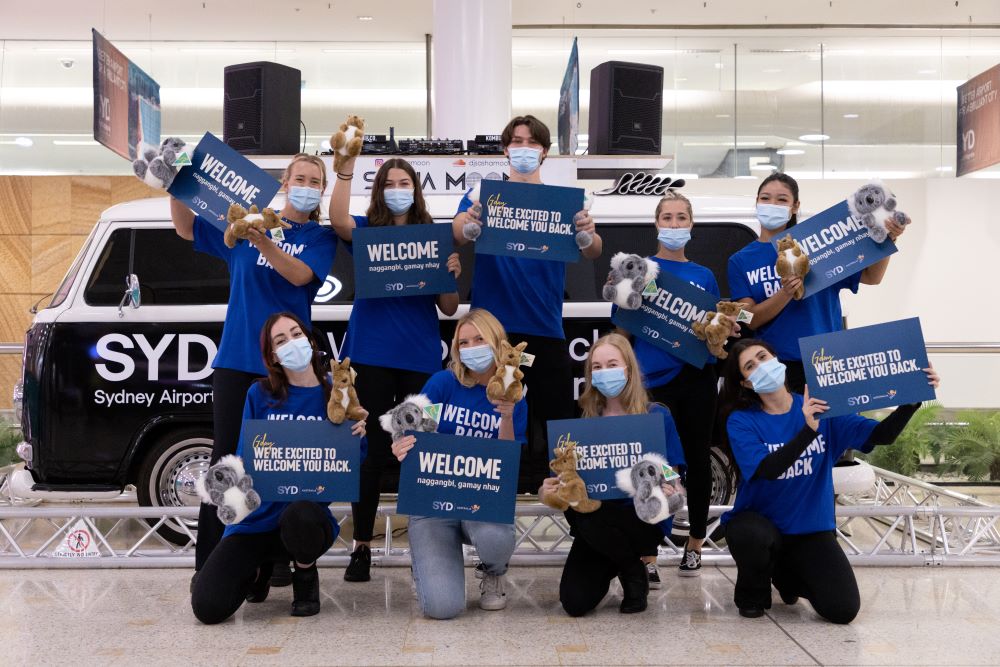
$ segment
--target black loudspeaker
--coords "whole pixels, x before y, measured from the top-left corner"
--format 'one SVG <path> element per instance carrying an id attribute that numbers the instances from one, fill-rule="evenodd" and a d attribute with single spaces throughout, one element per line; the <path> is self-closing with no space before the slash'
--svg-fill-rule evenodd
<path id="1" fill-rule="evenodd" d="M 661 136 L 663 93 L 663 68 L 655 65 L 610 61 L 599 65 L 591 71 L 590 96 L 588 154 L 593 155 L 628 154 L 661 154 Z"/>
<path id="2" fill-rule="evenodd" d="M 271 62 L 262 61 L 224 67 L 223 136 L 225 143 L 242 154 L 267 155 L 290 155 L 300 152 L 301 82 L 301 72 L 297 69 Z"/>

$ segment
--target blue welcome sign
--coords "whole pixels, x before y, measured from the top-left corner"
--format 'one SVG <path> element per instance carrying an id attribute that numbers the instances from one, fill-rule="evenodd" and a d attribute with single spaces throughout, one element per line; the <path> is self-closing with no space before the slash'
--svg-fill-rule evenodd
<path id="1" fill-rule="evenodd" d="M 439 294 L 455 292 L 457 288 L 455 276 L 447 268 L 447 260 L 453 249 L 452 228 L 450 224 L 423 224 L 415 225 L 356 228 L 353 233 L 356 296 L 366 298 Z"/>
<path id="2" fill-rule="evenodd" d="M 827 401 L 831 409 L 819 416 L 825 418 L 934 399 L 936 394 L 923 369 L 928 367 L 928 357 L 918 317 L 893 322 L 801 338 L 799 342 L 810 396 Z"/>
<path id="3" fill-rule="evenodd" d="M 280 183 L 263 170 L 210 133 L 206 133 L 195 149 L 191 165 L 179 168 L 176 176 L 167 192 L 184 203 L 194 212 L 224 231 L 227 226 L 227 215 L 230 205 L 234 203 L 248 209 L 255 204 L 260 210 L 268 206 L 280 188 Z"/>
<path id="4" fill-rule="evenodd" d="M 679 359 L 698 368 L 702 368 L 712 356 L 704 342 L 696 337 L 692 327 L 695 322 L 704 321 L 708 312 L 715 311 L 718 299 L 713 295 L 667 272 L 661 271 L 656 280 L 655 289 L 647 289 L 639 308 L 635 310 L 616 308 L 612 316 L 612 322 L 628 331 L 638 338 L 667 351 Z"/>
<path id="5" fill-rule="evenodd" d="M 287 502 L 306 500 L 325 502 L 358 501 L 361 457 L 361 438 L 351 434 L 351 423 L 337 424 L 324 420 L 247 420 L 243 422 L 240 450 L 246 471 L 252 477 L 254 488 L 264 501 Z"/>
<path id="6" fill-rule="evenodd" d="M 630 468 L 642 458 L 644 454 L 655 453 L 667 459 L 663 417 L 657 414 L 621 416 L 547 421 L 547 430 L 550 460 L 554 458 L 555 447 L 575 443 L 578 458 L 577 471 L 586 485 L 589 498 L 601 500 L 628 498 L 627 494 L 617 487 L 615 477 L 617 470 Z"/>
<path id="7" fill-rule="evenodd" d="M 771 242 L 776 249 L 779 239 L 789 235 L 796 240 L 809 257 L 810 269 L 803 281 L 806 298 L 862 270 L 897 251 L 895 244 L 888 238 L 880 244 L 870 238 L 866 226 L 851 216 L 846 199 L 779 234 Z"/>
<path id="8" fill-rule="evenodd" d="M 567 262 L 579 262 L 580 252 L 575 240 L 576 230 L 574 216 L 583 209 L 584 189 L 494 180 L 481 181 L 480 200 L 482 207 L 482 234 L 476 241 L 476 253 Z"/>
<path id="9" fill-rule="evenodd" d="M 401 464 L 397 510 L 400 514 L 444 517 L 465 520 L 513 524 L 521 447 L 518 442 L 503 440 L 421 432 L 415 433 L 416 443 Z"/>

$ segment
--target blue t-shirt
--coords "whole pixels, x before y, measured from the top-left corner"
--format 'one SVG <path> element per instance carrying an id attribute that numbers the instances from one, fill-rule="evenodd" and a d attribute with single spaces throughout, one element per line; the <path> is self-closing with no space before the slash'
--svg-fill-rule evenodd
<path id="1" fill-rule="evenodd" d="M 468 437 L 499 438 L 501 416 L 495 409 L 495 405 L 488 399 L 485 386 L 477 384 L 471 387 L 462 386 L 451 370 L 441 370 L 430 377 L 424 386 L 421 393 L 425 394 L 432 403 L 443 403 L 437 433 L 460 435 Z M 520 442 L 526 442 L 527 420 L 527 407 L 523 395 L 522 400 L 515 404 L 513 415 L 514 439 Z"/>
<path id="2" fill-rule="evenodd" d="M 255 382 L 247 393 L 242 420 L 283 420 L 287 419 L 310 420 L 327 420 L 327 404 L 322 386 L 308 387 L 289 386 L 287 400 L 280 404 L 275 404 L 276 399 L 265 390 L 259 382 Z M 266 501 L 239 523 L 226 526 L 223 536 L 239 533 L 259 533 L 277 529 L 281 514 L 290 503 Z M 339 533 L 339 526 L 326 503 L 316 503 L 323 507 L 331 522 L 334 539 Z M 361 460 L 365 458 L 367 451 L 366 437 L 361 440 Z M 238 456 L 242 455 L 243 445 L 242 432 L 237 451 Z"/>
<path id="3" fill-rule="evenodd" d="M 194 221 L 194 250 L 216 256 L 227 262 L 230 278 L 230 296 L 219 349 L 212 366 L 258 374 L 266 375 L 260 348 L 260 332 L 267 318 L 277 312 L 290 311 L 311 326 L 311 304 L 332 267 L 336 246 L 336 238 L 333 231 L 312 221 L 302 224 L 292 222 L 292 229 L 284 230 L 284 241 L 274 243 L 290 255 L 304 262 L 314 272 L 313 280 L 305 286 L 297 287 L 280 275 L 251 243 L 244 240 L 231 249 L 224 244 L 224 233 L 207 220 L 199 216 Z"/>
<path id="4" fill-rule="evenodd" d="M 374 366 L 407 370 L 430 374 L 441 369 L 442 353 L 436 295 L 403 297 L 355 298 L 341 355 L 357 362 Z M 367 227 L 369 219 L 365 216 L 353 216 L 357 228 Z M 346 247 L 353 255 L 353 245 L 348 243 Z"/>
<path id="5" fill-rule="evenodd" d="M 804 534 L 832 530 L 836 527 L 832 473 L 833 465 L 846 450 L 864 446 L 877 422 L 859 415 L 846 415 L 819 420 L 819 434 L 788 470 L 775 480 L 752 478 L 762 460 L 794 437 L 806 423 L 802 413 L 803 397 L 793 393 L 793 404 L 787 413 L 779 415 L 767 414 L 759 407 L 733 412 L 727 420 L 727 430 L 733 454 L 742 476 L 732 511 L 723 515 L 722 520 L 725 524 L 733 513 L 750 510 L 770 518 L 782 534 Z"/>
<path id="6" fill-rule="evenodd" d="M 508 332 L 561 339 L 565 338 L 562 319 L 562 309 L 564 298 L 566 266 L 563 262 L 481 254 L 476 254 L 471 295 L 471 307 L 485 309 L 495 316 Z M 460 203 L 456 214 L 466 211 L 472 204 L 467 192 Z"/>
<path id="7" fill-rule="evenodd" d="M 686 466 L 686 460 L 684 454 L 683 449 L 675 423 L 668 408 L 661 404 L 657 403 L 650 403 L 648 411 L 651 414 L 658 414 L 662 415 L 664 423 L 664 432 L 666 447 L 667 459 L 669 464 L 673 467 Z"/>
<path id="8" fill-rule="evenodd" d="M 678 375 L 685 362 L 665 350 L 639 338 L 634 341 L 634 350 L 642 372 L 644 387 L 651 388 L 666 385 Z M 654 256 L 650 257 L 659 265 L 661 272 L 667 272 L 719 298 L 720 290 L 714 275 L 710 269 L 691 261 L 681 262 L 663 259 Z M 616 310 L 618 306 L 613 306 L 612 313 Z"/>
<path id="9" fill-rule="evenodd" d="M 775 348 L 778 358 L 782 360 L 802 361 L 798 341 L 800 337 L 836 332 L 842 329 L 842 314 L 839 292 L 846 288 L 857 294 L 861 276 L 859 272 L 807 298 L 790 301 L 772 321 L 756 329 L 757 335 Z M 781 282 L 775 268 L 778 254 L 770 242 L 754 241 L 730 257 L 728 265 L 728 278 L 732 301 L 749 297 L 759 304 L 781 290 Z"/>

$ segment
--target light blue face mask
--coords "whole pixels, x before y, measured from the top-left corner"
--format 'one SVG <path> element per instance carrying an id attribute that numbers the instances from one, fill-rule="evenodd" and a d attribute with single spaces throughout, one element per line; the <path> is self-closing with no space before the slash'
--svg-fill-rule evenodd
<path id="1" fill-rule="evenodd" d="M 756 209 L 756 213 L 758 220 L 763 228 L 773 231 L 782 227 L 790 220 L 790 208 L 786 206 L 782 206 L 769 204 L 757 204 Z"/>
<path id="2" fill-rule="evenodd" d="M 678 250 L 684 247 L 691 239 L 691 228 L 660 228 L 658 232 L 658 241 L 666 248 L 670 250 Z"/>
<path id="3" fill-rule="evenodd" d="M 777 391 L 785 384 L 786 366 L 776 358 L 771 358 L 757 366 L 748 378 L 757 394 L 768 394 Z"/>
<path id="4" fill-rule="evenodd" d="M 319 189 L 303 186 L 290 186 L 288 193 L 288 200 L 295 209 L 302 213 L 310 213 L 318 207 L 320 203 L 322 193 Z"/>
<path id="5" fill-rule="evenodd" d="M 508 148 L 508 150 L 511 167 L 520 174 L 528 174 L 532 173 L 538 169 L 540 165 L 541 149 L 524 147 Z"/>
<path id="6" fill-rule="evenodd" d="M 592 371 L 591 378 L 591 384 L 602 394 L 608 398 L 613 398 L 618 396 L 626 386 L 627 381 L 624 367 L 616 367 Z"/>
<path id="7" fill-rule="evenodd" d="M 275 351 L 278 357 L 279 363 L 285 368 L 294 371 L 302 371 L 309 367 L 313 358 L 313 350 L 308 339 L 305 336 L 293 339 L 277 347 Z"/>
<path id="8" fill-rule="evenodd" d="M 487 370 L 494 361 L 494 354 L 491 346 L 487 344 L 476 346 L 463 348 L 459 350 L 461 362 L 472 371 L 478 373 Z"/>
<path id="9" fill-rule="evenodd" d="M 414 201 L 414 190 L 405 188 L 390 188 L 383 191 L 384 200 L 390 211 L 395 215 L 400 215 L 407 212 L 412 206 Z"/>

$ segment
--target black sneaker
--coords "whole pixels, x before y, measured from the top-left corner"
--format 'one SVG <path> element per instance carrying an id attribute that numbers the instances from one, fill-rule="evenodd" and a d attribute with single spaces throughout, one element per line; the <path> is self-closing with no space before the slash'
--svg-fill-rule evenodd
<path id="1" fill-rule="evenodd" d="M 293 600 L 291 608 L 291 616 L 304 617 L 318 614 L 320 610 L 318 567 L 314 564 L 308 568 L 296 568 L 292 576 Z"/>
<path id="2" fill-rule="evenodd" d="M 280 560 L 273 563 L 273 567 L 269 582 L 272 587 L 286 587 L 292 584 L 292 575 L 289 562 Z"/>
<path id="3" fill-rule="evenodd" d="M 679 567 L 679 576 L 692 577 L 700 575 L 700 571 L 702 566 L 701 561 L 701 553 L 693 550 L 688 550 L 686 546 Z"/>
<path id="4" fill-rule="evenodd" d="M 366 582 L 370 580 L 370 572 L 372 556 L 370 547 L 366 545 L 361 544 L 352 552 L 350 562 L 344 573 L 344 580 L 350 582 Z"/>
<path id="5" fill-rule="evenodd" d="M 646 563 L 646 569 L 649 585 L 649 589 L 653 590 L 657 590 L 661 588 L 661 581 L 656 563 Z"/>
<path id="6" fill-rule="evenodd" d="M 759 618 L 763 616 L 765 612 L 762 607 L 754 606 L 749 607 L 743 607 L 739 608 L 739 612 L 740 616 L 747 618 Z"/>

